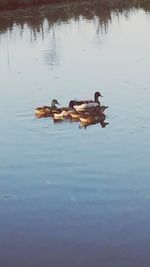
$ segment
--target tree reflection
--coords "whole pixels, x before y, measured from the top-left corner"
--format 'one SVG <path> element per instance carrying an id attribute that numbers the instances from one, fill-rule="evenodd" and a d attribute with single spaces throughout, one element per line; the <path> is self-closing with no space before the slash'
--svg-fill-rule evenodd
<path id="1" fill-rule="evenodd" d="M 34 42 L 40 34 L 43 41 L 46 33 L 50 32 L 51 36 L 49 48 L 45 50 L 44 57 L 47 64 L 52 65 L 57 63 L 58 59 L 55 32 L 56 27 L 62 23 L 69 23 L 69 20 L 79 21 L 81 17 L 87 21 L 91 21 L 95 24 L 96 32 L 98 38 L 102 34 L 107 34 L 113 16 L 115 16 L 119 19 L 120 15 L 124 15 L 127 19 L 131 12 L 133 10 L 141 8 L 148 12 L 150 11 L 150 1 L 148 0 L 142 1 L 144 0 L 102 0 L 92 1 L 91 0 L 82 2 L 78 1 L 71 3 L 66 3 L 54 4 L 38 7 L 34 7 L 27 9 L 22 9 L 14 11 L 4 12 L 0 12 L 0 34 L 11 33 L 16 25 L 19 30 L 20 38 L 23 34 L 25 26 L 30 30 L 30 41 Z"/>
<path id="2" fill-rule="evenodd" d="M 22 30 L 25 24 L 26 24 L 28 28 L 32 29 L 35 38 L 38 33 L 41 33 L 44 39 L 44 31 L 43 24 L 46 18 L 49 28 L 54 27 L 55 24 L 59 24 L 63 22 L 67 23 L 70 19 L 79 20 L 80 16 L 87 20 L 93 20 L 95 16 L 99 22 L 99 29 L 105 29 L 105 32 L 107 32 L 108 25 L 111 23 L 111 19 L 114 14 L 118 17 L 121 14 L 128 16 L 129 13 L 136 8 L 136 9 L 141 8 L 148 12 L 150 11 L 150 1 L 148 0 L 142 1 L 144 0 L 101 0 L 93 1 L 89 0 L 89 1 L 80 2 L 78 1 L 71 3 L 57 4 L 53 4 L 45 6 L 27 9 L 23 9 L 14 11 L 2 12 L 0 14 L 0 32 L 3 33 L 8 30 L 12 31 L 14 24 L 19 26 Z"/>
<path id="3" fill-rule="evenodd" d="M 57 50 L 57 46 L 55 32 L 55 26 L 53 26 L 52 29 L 50 37 L 49 49 L 45 50 L 44 52 L 44 56 L 46 64 L 50 65 L 51 66 L 56 65 L 58 61 Z"/>

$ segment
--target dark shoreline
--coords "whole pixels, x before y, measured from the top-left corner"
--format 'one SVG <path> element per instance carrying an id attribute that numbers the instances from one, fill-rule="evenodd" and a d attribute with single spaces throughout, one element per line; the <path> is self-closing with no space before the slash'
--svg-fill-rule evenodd
<path id="1" fill-rule="evenodd" d="M 0 11 L 14 10 L 17 9 L 22 8 L 26 8 L 40 6 L 48 4 L 59 4 L 79 3 L 86 2 L 83 0 L 74 0 L 76 1 L 70 0 L 1 0 L 0 3 Z M 133 4 L 138 6 L 145 7 L 150 6 L 150 0 L 98 0 L 92 2 L 99 2 L 100 4 L 112 6 L 117 8 L 118 7 L 121 5 L 127 6 L 125 5 Z"/>
<path id="2" fill-rule="evenodd" d="M 38 6 L 43 5 L 49 4 L 60 3 L 64 2 L 63 0 L 1 0 L 0 3 L 0 11 L 14 10 L 20 8 L 26 8 Z M 67 1 L 65 2 L 70 2 L 71 1 Z"/>

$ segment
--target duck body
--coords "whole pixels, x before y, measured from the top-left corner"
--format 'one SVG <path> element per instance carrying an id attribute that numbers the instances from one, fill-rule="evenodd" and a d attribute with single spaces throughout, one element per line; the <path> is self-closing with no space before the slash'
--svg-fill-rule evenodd
<path id="1" fill-rule="evenodd" d="M 54 116 L 54 120 L 62 120 L 70 118 L 70 116 L 68 112 L 69 111 L 62 110 L 62 112 L 58 113 L 54 113 L 53 118 Z"/>
<path id="2" fill-rule="evenodd" d="M 99 103 L 95 103 L 94 101 L 92 102 L 88 101 L 90 102 L 86 102 L 79 105 L 78 104 L 74 105 L 74 109 L 79 112 L 83 112 L 82 111 L 96 107 L 100 106 L 99 105 Z"/>
<path id="3" fill-rule="evenodd" d="M 35 114 L 36 115 L 48 117 L 48 116 L 52 116 L 55 111 L 56 113 L 57 108 L 53 108 L 48 106 L 42 106 L 44 107 L 39 107 L 34 110 Z"/>
<path id="4" fill-rule="evenodd" d="M 70 107 L 74 108 L 76 111 L 81 112 L 85 110 L 86 110 L 100 106 L 100 103 L 98 99 L 101 96 L 101 97 L 103 96 L 99 93 L 101 92 L 95 92 L 94 96 L 94 100 L 80 100 L 82 101 L 72 100 L 70 101 L 69 106 Z"/>
<path id="5" fill-rule="evenodd" d="M 69 107 L 61 107 L 63 108 L 59 108 L 55 111 L 57 112 L 54 112 L 53 116 L 56 121 L 57 119 L 59 120 L 63 119 L 61 120 L 66 119 L 72 118 L 71 117 L 71 113 L 74 112 L 74 109 L 73 109 Z"/>
<path id="6" fill-rule="evenodd" d="M 71 119 L 79 119 L 79 112 L 78 112 L 75 110 L 74 110 L 70 113 Z"/>
<path id="7" fill-rule="evenodd" d="M 59 105 L 58 101 L 55 99 L 53 99 L 51 103 L 51 106 L 49 106 L 37 107 L 34 111 L 35 115 L 38 117 L 49 117 L 53 116 L 54 112 L 56 113 L 57 112 L 57 108 L 56 104 Z"/>
<path id="8" fill-rule="evenodd" d="M 104 113 L 105 109 L 109 108 L 107 107 L 109 106 L 93 106 L 95 107 L 88 108 L 82 109 L 84 110 L 77 111 L 75 110 L 70 113 L 71 117 L 77 119 L 77 118 L 79 119 L 81 117 L 88 117 L 88 116 L 92 118 L 93 118 L 100 115 Z"/>
<path id="9" fill-rule="evenodd" d="M 64 111 L 69 113 L 67 114 L 70 114 L 73 110 L 74 112 L 74 109 L 70 107 L 60 107 L 62 108 L 57 108 L 57 112 L 60 113 Z"/>

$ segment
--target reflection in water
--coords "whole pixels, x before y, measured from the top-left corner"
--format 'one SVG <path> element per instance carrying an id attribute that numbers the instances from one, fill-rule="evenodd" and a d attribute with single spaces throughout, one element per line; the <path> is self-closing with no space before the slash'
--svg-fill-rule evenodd
<path id="1" fill-rule="evenodd" d="M 60 5 L 49 5 L 36 8 L 6 12 L 0 12 L 0 33 L 2 33 L 13 30 L 15 26 L 18 26 L 21 32 L 23 32 L 25 26 L 31 29 L 31 41 L 32 39 L 36 40 L 38 34 L 41 33 L 43 40 L 45 35 L 44 30 L 44 24 L 47 23 L 47 29 L 53 29 L 54 34 L 54 24 L 60 25 L 63 21 L 63 23 L 68 23 L 70 19 L 79 20 L 81 16 L 87 20 L 95 20 L 96 24 L 96 29 L 97 33 L 103 32 L 107 32 L 108 26 L 112 19 L 113 14 L 119 18 L 119 14 L 123 14 L 128 18 L 129 13 L 136 8 L 142 8 L 146 11 L 150 11 L 150 2 L 147 0 L 144 1 L 140 0 L 125 0 L 127 1 L 120 0 L 110 1 L 101 0 L 97 1 L 86 1 L 82 3 L 77 2 L 69 4 L 64 3 Z"/>
<path id="2" fill-rule="evenodd" d="M 68 122 L 73 123 L 73 122 L 75 123 L 79 123 L 79 128 L 82 129 L 80 128 L 85 128 L 85 129 L 89 126 L 97 124 L 100 124 L 102 128 L 104 128 L 110 123 L 106 122 L 105 123 L 106 115 L 103 113 L 96 116 L 93 116 L 89 115 L 87 116 L 91 118 L 91 120 L 83 121 L 82 120 L 80 116 L 81 115 L 80 113 L 78 118 L 74 118 L 70 116 L 64 117 L 60 118 L 62 119 L 57 119 L 53 118 L 54 123 L 58 124 L 60 123 L 64 123 Z M 35 117 L 39 118 L 38 116 Z"/>
<path id="3" fill-rule="evenodd" d="M 51 39 L 49 43 L 49 49 L 45 50 L 44 52 L 44 56 L 46 64 L 51 65 L 49 66 L 57 65 L 58 61 L 57 50 L 57 45 L 56 41 L 55 32 L 54 25 L 52 29 Z"/>
<path id="4" fill-rule="evenodd" d="M 89 126 L 97 124 L 100 124 L 102 128 L 106 127 L 106 125 L 110 124 L 107 122 L 105 122 L 106 116 L 104 113 L 104 110 L 102 113 L 97 116 L 93 117 L 91 116 L 87 117 L 91 119 L 87 120 L 89 119 L 85 120 L 81 120 L 79 127 L 79 128 L 83 128 L 84 127 L 85 129 Z"/>
<path id="5" fill-rule="evenodd" d="M 98 116 L 100 117 L 95 120 L 92 121 L 94 122 L 82 122 L 78 119 L 75 119 L 71 118 L 68 120 L 64 119 L 64 120 L 61 119 L 57 120 L 53 119 L 53 122 L 56 124 L 64 123 L 68 122 L 72 123 L 74 122 L 79 123 L 79 127 L 80 129 L 84 128 L 85 129 L 89 126 L 95 125 L 96 124 L 100 124 L 102 128 L 104 128 L 110 123 L 106 122 L 105 121 L 106 117 L 105 115 L 103 116 Z"/>
<path id="6" fill-rule="evenodd" d="M 110 123 L 106 122 L 105 123 L 106 116 L 103 111 L 102 113 L 98 114 L 95 116 L 90 114 L 90 112 L 87 113 L 86 117 L 84 116 L 85 114 L 84 112 L 78 113 L 78 117 L 75 118 L 70 115 L 62 116 L 58 116 L 60 117 L 55 118 L 55 114 L 57 114 L 58 113 L 54 113 L 54 116 L 50 116 L 47 114 L 42 115 L 36 114 L 35 113 L 36 118 L 48 118 L 52 117 L 53 118 L 53 122 L 56 124 L 64 123 L 68 122 L 73 123 L 80 123 L 79 126 L 80 130 L 81 128 L 85 128 L 85 129 L 89 126 L 97 124 L 100 124 L 103 129 L 105 127 Z M 82 118 L 87 118 L 87 120 L 82 120 Z"/>
<path id="7" fill-rule="evenodd" d="M 60 26 L 62 22 L 67 24 L 72 19 L 79 22 L 82 17 L 85 20 L 91 21 L 94 23 L 95 33 L 99 38 L 108 32 L 109 25 L 111 22 L 113 17 L 115 16 L 119 19 L 122 14 L 127 18 L 133 9 L 133 12 L 135 8 L 142 8 L 148 12 L 150 9 L 150 3 L 147 1 L 133 0 L 135 1 L 121 1 L 123 0 L 109 1 L 100 0 L 98 1 L 90 1 L 82 3 L 77 3 L 79 2 L 69 4 L 53 5 L 44 6 L 36 8 L 6 12 L 0 12 L 0 36 L 5 33 L 10 33 L 17 28 L 19 31 L 20 38 L 24 33 L 26 28 L 30 29 L 30 41 L 34 43 L 40 34 L 43 41 L 48 32 L 50 35 L 50 40 L 49 45 L 44 51 L 44 59 L 46 63 L 50 66 L 57 65 L 59 61 L 57 45 L 58 46 L 59 41 L 56 38 L 55 34 L 56 26 Z"/>
<path id="8" fill-rule="evenodd" d="M 139 10 L 135 14 L 131 11 L 129 20 L 118 14 L 127 14 L 129 9 L 112 8 L 112 14 L 108 20 L 106 15 L 94 15 L 98 10 L 84 6 L 82 17 L 74 17 L 69 6 L 70 21 L 65 21 L 61 15 L 65 8 L 60 8 L 52 20 L 52 11 L 43 11 L 43 15 L 37 15 L 32 9 L 32 18 L 29 10 L 20 19 L 22 26 L 18 23 L 17 12 L 10 14 L 10 21 L 6 18 L 7 22 L 4 29 L 6 33 L 0 36 L 1 47 L 0 51 L 1 81 L 0 114 L 1 118 L 0 159 L 0 267 L 49 267 L 84 267 L 103 267 L 150 266 L 149 248 L 150 242 L 148 237 L 150 216 L 149 208 L 150 190 L 149 176 L 150 172 L 149 159 L 150 144 L 149 110 L 150 86 L 149 66 L 150 58 L 149 51 L 150 41 L 147 37 L 149 33 L 149 22 L 145 13 Z M 93 88 L 103 88 L 104 104 L 109 104 L 111 108 L 108 113 L 109 117 L 101 116 L 101 120 L 93 122 L 80 122 L 78 118 L 65 119 L 59 124 L 53 124 L 53 118 L 37 119 L 33 117 L 33 107 L 40 106 L 44 103 L 50 106 L 49 99 L 55 96 L 64 107 L 67 99 L 93 95 Z M 43 61 L 43 54 L 53 37 L 53 29 L 55 34 L 56 54 L 59 59 L 59 65 L 53 68 L 47 67 Z M 99 30 L 109 31 L 108 37 L 101 48 L 93 40 L 98 24 L 105 16 L 106 22 Z M 10 66 L 10 72 L 6 66 L 8 34 L 9 38 Z M 44 12 L 49 14 L 50 19 L 44 20 Z M 116 19 L 115 14 L 120 18 L 120 24 Z M 13 20 L 12 31 L 8 30 Z M 75 6 L 71 9 L 77 14 Z M 105 127 L 109 121 L 111 126 Z M 36 25 L 36 20 L 42 21 Z"/>
<path id="9" fill-rule="evenodd" d="M 85 128 L 85 129 L 89 126 L 96 124 L 100 124 L 102 128 L 105 128 L 109 123 L 104 121 L 105 119 L 106 118 L 101 118 L 103 119 L 100 119 L 94 122 L 88 123 L 80 122 L 79 128 L 82 129 L 80 128 Z"/>

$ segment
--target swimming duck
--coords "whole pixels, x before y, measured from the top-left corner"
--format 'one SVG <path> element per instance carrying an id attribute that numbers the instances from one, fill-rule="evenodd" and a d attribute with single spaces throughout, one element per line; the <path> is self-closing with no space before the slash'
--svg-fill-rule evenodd
<path id="1" fill-rule="evenodd" d="M 54 120 L 62 120 L 70 118 L 70 116 L 68 112 L 69 111 L 63 110 L 61 110 L 63 111 L 59 113 L 55 113 L 53 114 Z"/>
<path id="2" fill-rule="evenodd" d="M 67 119 L 71 118 L 71 113 L 76 111 L 70 107 L 60 107 L 62 108 L 58 108 L 55 113 L 55 111 L 54 110 L 53 116 L 55 120 Z"/>
<path id="3" fill-rule="evenodd" d="M 95 106 L 97 107 L 92 107 L 84 110 L 80 112 L 77 112 L 82 114 L 86 113 L 84 114 L 89 114 L 93 116 L 101 114 L 105 113 L 103 112 L 109 107 L 107 106 Z"/>
<path id="4" fill-rule="evenodd" d="M 99 96 L 100 97 L 101 97 L 103 96 L 99 93 L 101 92 L 95 92 L 94 96 L 94 100 L 83 100 L 79 101 L 75 100 L 71 100 L 69 103 L 69 107 L 71 107 L 75 109 L 76 111 L 81 112 L 79 111 L 84 111 L 85 109 L 89 109 L 91 108 L 100 106 Z"/>
<path id="5" fill-rule="evenodd" d="M 80 119 L 78 118 L 83 116 L 81 115 L 86 116 L 84 115 L 88 116 L 86 115 L 93 117 L 104 113 L 105 109 L 109 108 L 107 107 L 109 106 L 99 106 L 95 107 L 83 110 L 79 112 L 75 110 L 70 112 L 71 118 L 76 119 Z"/>
<path id="6" fill-rule="evenodd" d="M 71 112 L 74 112 L 74 109 L 70 107 L 60 107 L 62 108 L 57 108 L 57 113 L 62 113 L 60 112 L 65 111 L 67 114 L 68 112 L 68 116 Z"/>
<path id="7" fill-rule="evenodd" d="M 49 106 L 37 107 L 34 111 L 35 115 L 39 117 L 42 116 L 40 117 L 44 117 L 53 116 L 53 113 L 56 112 L 57 112 L 57 106 L 55 105 L 59 105 L 58 101 L 55 99 L 53 99 L 51 103 L 51 106 Z"/>
<path id="8" fill-rule="evenodd" d="M 78 112 L 74 110 L 71 112 L 70 111 L 70 115 L 72 119 L 79 119 L 79 112 Z"/>

